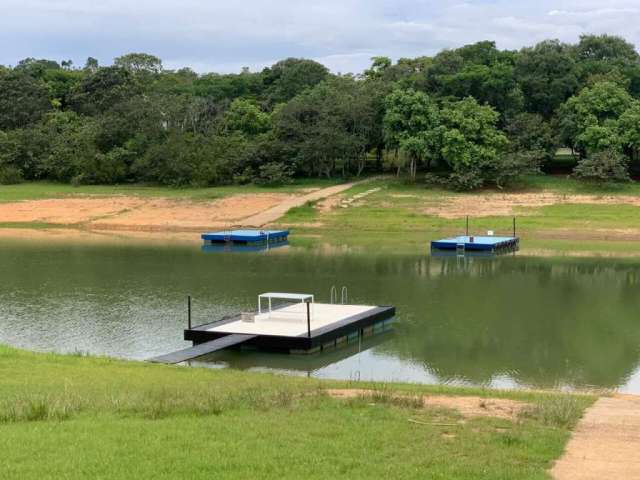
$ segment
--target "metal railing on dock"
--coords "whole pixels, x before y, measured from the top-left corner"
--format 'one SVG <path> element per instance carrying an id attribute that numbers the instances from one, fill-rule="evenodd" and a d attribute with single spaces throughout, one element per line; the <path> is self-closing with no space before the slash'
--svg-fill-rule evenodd
<path id="1" fill-rule="evenodd" d="M 344 305 L 348 303 L 348 290 L 346 286 L 342 286 L 341 290 L 340 301 L 341 304 Z M 337 294 L 337 289 L 335 285 L 333 285 L 330 290 L 330 303 L 333 304 L 337 304 L 338 299 Z"/>

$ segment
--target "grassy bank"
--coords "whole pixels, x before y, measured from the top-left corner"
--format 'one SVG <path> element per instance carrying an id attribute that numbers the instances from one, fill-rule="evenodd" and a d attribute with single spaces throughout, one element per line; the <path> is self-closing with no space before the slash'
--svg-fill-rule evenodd
<path id="1" fill-rule="evenodd" d="M 309 248 L 342 246 L 356 250 L 413 253 L 427 250 L 431 239 L 463 233 L 465 228 L 464 214 L 470 215 L 470 231 L 477 234 L 492 230 L 499 234 L 512 234 L 512 216 L 517 216 L 517 231 L 522 240 L 522 253 L 539 255 L 640 256 L 640 202 L 634 202 L 636 197 L 640 198 L 640 183 L 599 187 L 562 176 L 535 176 L 526 179 L 522 184 L 509 191 L 490 190 L 467 193 L 459 193 L 392 178 L 379 179 L 357 185 L 343 193 L 330 199 L 294 208 L 277 222 L 294 230 L 291 240 L 293 246 Z M 0 203 L 17 200 L 87 195 L 91 196 L 122 195 L 176 199 L 209 200 L 237 194 L 300 192 L 304 189 L 326 187 L 336 182 L 318 179 L 302 179 L 291 185 L 274 188 L 251 186 L 173 189 L 164 187 L 130 186 L 74 186 L 46 183 L 26 183 L 21 185 L 0 187 Z M 4 222 L 0 220 L 0 228 L 79 228 L 76 224 L 37 222 Z M 171 224 L 172 219 L 167 217 L 167 231 L 180 231 L 180 227 Z"/>
<path id="2" fill-rule="evenodd" d="M 295 193 L 308 188 L 321 188 L 341 183 L 341 180 L 321 179 L 314 178 L 310 179 L 298 179 L 291 184 L 274 187 L 250 185 L 234 185 L 202 188 L 194 187 L 182 187 L 178 188 L 158 186 L 132 185 L 85 185 L 75 186 L 68 184 L 45 182 L 30 182 L 14 185 L 0 185 L 0 202 L 5 202 L 54 198 L 62 198 L 71 196 L 94 195 L 106 196 L 121 195 L 183 199 L 194 200 L 210 200 L 230 195 L 245 193 L 268 193 L 272 192 L 285 193 Z"/>
<path id="3" fill-rule="evenodd" d="M 517 233 L 522 239 L 522 250 L 526 253 L 616 255 L 640 255 L 640 207 L 629 203 L 629 198 L 640 195 L 640 184 L 632 183 L 620 186 L 598 187 L 581 183 L 568 177 L 531 177 L 517 189 L 505 192 L 492 190 L 468 193 L 458 193 L 392 179 L 355 186 L 344 194 L 341 202 L 328 209 L 319 204 L 310 204 L 290 210 L 281 222 L 295 229 L 298 235 L 307 238 L 300 241 L 300 245 L 309 246 L 324 244 L 348 245 L 355 248 L 405 252 L 427 249 L 430 239 L 462 234 L 465 230 L 465 205 L 470 217 L 470 233 L 480 234 L 492 229 L 498 234 L 512 234 L 512 217 L 517 216 Z M 493 206 L 490 202 L 498 196 L 520 193 L 520 199 L 507 199 Z M 548 199 L 550 195 L 555 195 L 552 205 Z"/>
<path id="4" fill-rule="evenodd" d="M 348 400 L 334 399 L 324 393 L 327 386 L 346 386 L 340 383 L 235 371 L 171 367 L 98 358 L 31 353 L 0 346 L 0 448 L 3 452 L 2 479 L 57 478 L 373 478 L 496 479 L 500 478 L 543 479 L 553 459 L 557 458 L 583 409 L 593 401 L 592 397 L 399 385 L 378 390 L 374 397 L 358 397 Z M 464 418 L 454 409 L 423 407 L 414 397 L 422 393 L 495 396 L 529 402 L 529 406 L 514 419 Z M 392 388 L 403 392 L 403 396 L 392 395 Z"/>

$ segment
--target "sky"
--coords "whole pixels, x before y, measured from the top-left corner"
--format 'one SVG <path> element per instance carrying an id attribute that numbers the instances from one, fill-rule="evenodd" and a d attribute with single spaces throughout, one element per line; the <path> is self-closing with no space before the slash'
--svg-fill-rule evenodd
<path id="1" fill-rule="evenodd" d="M 621 36 L 640 46 L 640 0 L 480 0 L 458 1 L 400 0 L 205 0 L 0 0 L 0 64 L 13 65 L 25 57 L 46 58 L 59 61 L 69 59 L 81 67 L 89 56 L 97 58 L 102 65 L 110 64 L 114 57 L 131 52 L 151 53 L 161 58 L 165 68 L 174 69 L 188 66 L 198 72 L 239 72 L 243 66 L 255 71 L 288 57 L 313 58 L 337 73 L 358 73 L 369 66 L 371 56 L 408 57 L 432 55 L 445 48 L 454 48 L 481 40 L 494 40 L 499 48 L 516 49 L 550 38 L 574 43 L 582 33 L 609 33 Z"/>

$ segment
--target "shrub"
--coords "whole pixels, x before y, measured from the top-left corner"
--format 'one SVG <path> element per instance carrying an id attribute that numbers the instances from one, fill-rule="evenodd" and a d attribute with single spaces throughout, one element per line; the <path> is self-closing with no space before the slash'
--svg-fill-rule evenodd
<path id="1" fill-rule="evenodd" d="M 233 184 L 244 185 L 248 184 L 252 182 L 255 176 L 254 170 L 250 167 L 246 167 L 242 172 L 237 174 L 233 176 Z"/>
<path id="2" fill-rule="evenodd" d="M 583 408 L 576 398 L 569 396 L 561 396 L 544 400 L 521 411 L 520 417 L 538 421 L 548 426 L 559 428 L 571 428 L 576 425 L 583 413 Z"/>
<path id="3" fill-rule="evenodd" d="M 293 174 L 292 168 L 281 162 L 271 162 L 260 166 L 258 175 L 254 179 L 254 183 L 261 185 L 276 186 L 291 183 Z"/>
<path id="4" fill-rule="evenodd" d="M 0 168 L 0 184 L 5 185 L 17 184 L 23 182 L 23 176 L 21 170 L 15 167 L 11 166 L 4 166 Z"/>
<path id="5" fill-rule="evenodd" d="M 594 154 L 578 163 L 574 169 L 573 174 L 576 178 L 600 183 L 615 182 L 625 182 L 630 180 L 627 161 L 623 154 L 615 150 L 606 150 Z"/>
<path id="6" fill-rule="evenodd" d="M 459 168 L 446 176 L 430 173 L 425 175 L 426 184 L 437 186 L 443 186 L 454 190 L 465 191 L 477 189 L 487 185 L 496 185 L 499 189 L 512 184 L 526 174 L 539 173 L 541 163 L 545 154 L 541 151 L 523 151 L 505 153 L 491 161 L 479 162 L 472 165 Z"/>
<path id="7" fill-rule="evenodd" d="M 469 169 L 462 172 L 455 172 L 449 175 L 449 176 L 446 180 L 446 185 L 450 188 L 460 191 L 464 191 L 477 189 L 483 186 L 484 180 L 481 172 L 476 169 Z"/>
<path id="8" fill-rule="evenodd" d="M 447 177 L 430 172 L 425 174 L 424 180 L 427 185 L 434 186 L 448 186 Z"/>
<path id="9" fill-rule="evenodd" d="M 117 147 L 106 153 L 97 152 L 93 157 L 85 159 L 78 165 L 78 174 L 72 177 L 70 181 L 72 185 L 89 184 L 112 184 L 121 182 L 125 180 L 128 170 L 128 165 L 132 162 L 133 154 L 124 148 Z"/>
<path id="10" fill-rule="evenodd" d="M 544 151 L 522 151 L 518 152 L 513 152 L 503 155 L 495 165 L 495 171 L 489 176 L 499 189 L 515 182 L 526 174 L 540 173 L 540 166 L 546 154 Z"/>

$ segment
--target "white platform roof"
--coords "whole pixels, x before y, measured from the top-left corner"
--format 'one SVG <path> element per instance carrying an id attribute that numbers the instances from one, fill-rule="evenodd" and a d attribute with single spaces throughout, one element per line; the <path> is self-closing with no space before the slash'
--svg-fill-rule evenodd
<path id="1" fill-rule="evenodd" d="M 294 300 L 301 300 L 299 301 L 313 300 L 314 295 L 310 294 L 290 293 L 267 292 L 259 295 L 260 298 L 272 298 Z"/>

